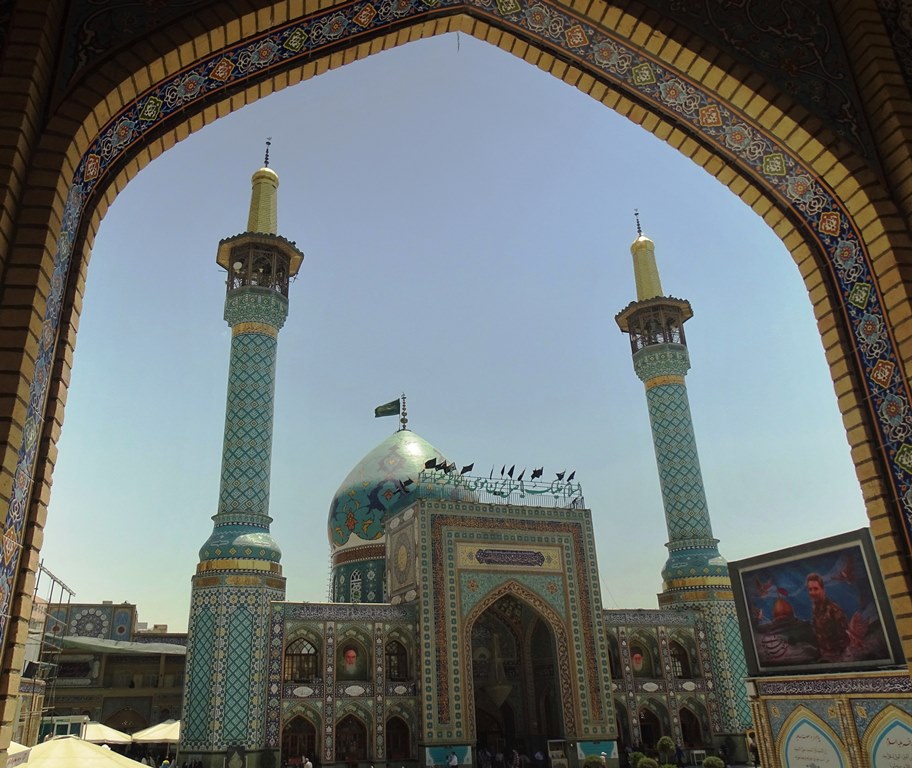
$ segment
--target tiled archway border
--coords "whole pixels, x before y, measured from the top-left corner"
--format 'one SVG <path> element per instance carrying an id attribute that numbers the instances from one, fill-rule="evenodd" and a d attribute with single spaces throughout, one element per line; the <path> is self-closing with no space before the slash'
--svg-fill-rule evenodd
<path id="1" fill-rule="evenodd" d="M 903 513 L 902 526 L 907 552 L 912 552 L 912 428 L 909 388 L 900 373 L 896 344 L 886 320 L 882 296 L 875 281 L 870 258 L 857 229 L 834 193 L 822 184 L 813 171 L 742 114 L 706 89 L 562 7 L 540 0 L 356 0 L 268 30 L 202 59 L 156 84 L 120 110 L 99 132 L 79 161 L 67 195 L 12 488 L 4 526 L 3 561 L 0 570 L 0 637 L 6 642 L 11 601 L 30 496 L 68 274 L 83 220 L 108 174 L 166 127 L 243 87 L 330 52 L 348 48 L 376 36 L 440 16 L 462 12 L 483 19 L 571 62 L 650 108 L 688 126 L 713 152 L 756 181 L 802 226 L 806 237 L 817 244 L 833 281 L 847 326 L 893 490 Z"/>

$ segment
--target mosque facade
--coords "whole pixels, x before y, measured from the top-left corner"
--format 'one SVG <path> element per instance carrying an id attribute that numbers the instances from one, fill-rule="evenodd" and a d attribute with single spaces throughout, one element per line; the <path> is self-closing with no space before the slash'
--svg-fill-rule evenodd
<path id="1" fill-rule="evenodd" d="M 632 336 L 635 371 L 645 383 L 670 539 L 659 611 L 606 611 L 602 606 L 592 517 L 575 478 L 476 478 L 410 429 L 403 402 L 389 404 L 400 414 L 400 428 L 354 466 L 331 501 L 328 524 L 332 567 L 330 603 L 286 603 L 280 548 L 270 535 L 268 501 L 277 339 L 288 310 L 288 284 L 304 258 L 295 245 L 276 233 L 278 177 L 268 165 L 255 173 L 247 232 L 220 241 L 216 262 L 228 272 L 225 319 L 233 328 L 219 506 L 193 578 L 179 756 L 185 762 L 200 761 L 204 767 L 294 765 L 310 760 L 331 765 L 396 762 L 440 765 L 447 761 L 499 765 L 501 755 L 546 756 L 559 768 L 602 753 L 613 764 L 628 747 L 652 746 L 664 734 L 684 747 L 713 750 L 743 731 L 750 721 L 742 684 L 745 670 L 727 569 L 712 535 L 683 380 L 688 364 L 682 324 L 691 315 L 688 302 L 662 297 L 652 242 L 641 234 L 632 246 L 639 298 L 617 317 L 622 330 Z"/>

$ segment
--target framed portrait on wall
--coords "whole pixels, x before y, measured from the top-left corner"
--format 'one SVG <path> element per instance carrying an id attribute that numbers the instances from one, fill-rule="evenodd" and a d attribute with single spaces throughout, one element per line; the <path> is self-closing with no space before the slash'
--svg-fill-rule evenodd
<path id="1" fill-rule="evenodd" d="M 359 646 L 352 643 L 346 643 L 342 645 L 337 663 L 337 678 L 344 681 L 351 680 L 357 680 L 362 681 L 366 679 L 366 664 L 363 652 Z"/>
<path id="2" fill-rule="evenodd" d="M 729 567 L 749 674 L 755 675 L 788 674 L 799 672 L 846 671 L 895 666 L 900 663 L 899 641 L 870 534 L 867 528 L 731 563 Z"/>

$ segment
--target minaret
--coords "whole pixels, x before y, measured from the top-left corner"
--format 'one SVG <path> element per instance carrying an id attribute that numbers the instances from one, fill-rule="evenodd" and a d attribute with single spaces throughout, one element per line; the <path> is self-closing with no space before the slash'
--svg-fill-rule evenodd
<path id="1" fill-rule="evenodd" d="M 278 175 L 268 167 L 268 143 L 265 166 L 254 173 L 247 231 L 219 242 L 216 261 L 228 274 L 224 317 L 232 331 L 219 501 L 212 533 L 199 552 L 200 559 L 192 584 L 187 654 L 185 695 L 181 723 L 180 759 L 184 763 L 200 759 L 204 768 L 255 768 L 274 765 L 274 756 L 264 753 L 269 602 L 285 600 L 285 581 L 280 563 L 281 551 L 270 534 L 269 497 L 277 338 L 287 316 L 289 279 L 296 275 L 304 257 L 295 244 L 276 234 Z"/>
<path id="2" fill-rule="evenodd" d="M 621 331 L 630 335 L 635 373 L 644 382 L 667 527 L 669 556 L 662 571 L 663 590 L 657 597 L 662 608 L 700 610 L 706 623 L 722 731 L 730 733 L 740 732 L 751 722 L 743 682 L 746 670 L 727 565 L 717 549 L 718 541 L 713 535 L 701 473 L 685 381 L 690 365 L 683 324 L 693 316 L 689 301 L 663 296 L 652 240 L 642 234 L 637 217 L 637 237 L 631 246 L 638 297 L 615 317 Z"/>

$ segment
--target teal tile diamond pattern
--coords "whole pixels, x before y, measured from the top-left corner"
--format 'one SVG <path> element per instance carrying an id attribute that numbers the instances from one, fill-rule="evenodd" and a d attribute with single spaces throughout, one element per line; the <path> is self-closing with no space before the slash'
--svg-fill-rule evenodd
<path id="1" fill-rule="evenodd" d="M 219 505 L 218 513 L 268 514 L 277 340 L 266 334 L 246 333 L 233 337 L 232 343 L 225 426 Z"/>
<path id="2" fill-rule="evenodd" d="M 235 610 L 230 616 L 228 623 L 228 643 L 225 675 L 226 681 L 224 692 L 222 728 L 222 741 L 229 744 L 244 744 L 252 748 L 249 730 L 251 696 L 256 692 L 251 690 L 252 678 L 251 671 L 253 644 L 253 627 L 254 617 L 246 610 Z"/>
<path id="3" fill-rule="evenodd" d="M 224 314 L 224 318 L 231 327 L 243 322 L 267 324 L 279 331 L 284 324 L 288 310 L 288 299 L 272 290 L 253 286 L 246 286 L 232 291 L 226 298 Z"/>
<path id="4" fill-rule="evenodd" d="M 634 371 L 644 383 L 658 376 L 685 376 L 690 368 L 689 354 L 686 346 L 682 344 L 667 343 L 649 346 L 639 350 L 633 355 Z"/>
<path id="5" fill-rule="evenodd" d="M 678 540 L 712 539 L 712 533 L 686 389 L 683 384 L 663 384 L 647 389 L 647 401 L 669 537 L 672 542 Z"/>
<path id="6" fill-rule="evenodd" d="M 751 725 L 751 716 L 744 683 L 747 676 L 747 668 L 739 631 L 735 606 L 733 600 L 716 600 L 712 602 L 695 602 L 680 606 L 700 611 L 705 619 L 706 637 L 719 705 L 717 715 L 722 722 L 713 722 L 713 730 L 717 732 L 739 732 Z"/>
<path id="7" fill-rule="evenodd" d="M 181 748 L 220 753 L 232 745 L 242 745 L 249 749 L 261 749 L 265 742 L 264 717 L 267 675 L 266 656 L 271 601 L 284 601 L 284 590 L 269 586 L 238 587 L 228 583 L 233 577 L 229 575 L 216 587 L 199 588 L 194 584 L 190 622 L 190 636 L 187 655 L 188 683 L 184 711 L 190 719 L 187 732 L 182 733 Z"/>
<path id="8" fill-rule="evenodd" d="M 727 612 L 723 621 L 722 651 L 729 667 L 729 675 L 732 682 L 733 692 L 729 714 L 731 722 L 740 724 L 740 730 L 748 729 L 752 722 L 750 708 L 745 694 L 738 692 L 744 690 L 743 683 L 748 675 L 747 666 L 737 620 L 733 605 L 731 612 Z"/>
<path id="9" fill-rule="evenodd" d="M 213 607 L 198 604 L 200 593 L 194 592 L 190 623 L 191 630 L 188 638 L 186 684 L 181 731 L 181 745 L 190 748 L 199 748 L 209 743 L 209 705 L 212 688 L 214 636 L 216 622 Z"/>

